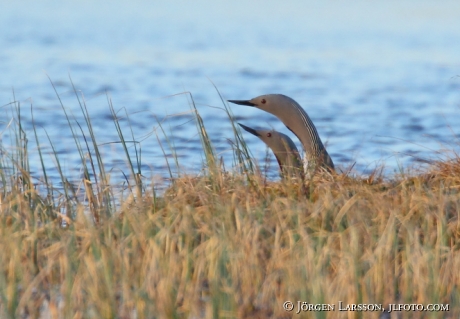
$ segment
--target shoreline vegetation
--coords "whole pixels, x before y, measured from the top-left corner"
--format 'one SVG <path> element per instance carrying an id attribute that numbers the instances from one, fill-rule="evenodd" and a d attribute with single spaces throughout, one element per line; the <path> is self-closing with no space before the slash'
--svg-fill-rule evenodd
<path id="1" fill-rule="evenodd" d="M 107 172 L 84 100 L 74 91 L 86 123 L 76 123 L 61 102 L 81 160 L 83 176 L 79 186 L 71 184 L 61 168 L 58 154 L 54 149 L 51 138 L 39 141 L 35 124 L 32 132 L 25 132 L 21 123 L 21 106 L 13 102 L 16 116 L 7 127 L 15 138 L 15 148 L 2 151 L 0 175 L 0 318 L 303 318 L 384 318 L 381 311 L 317 311 L 313 308 L 299 313 L 282 309 L 286 301 L 301 305 L 354 305 L 437 304 L 448 305 L 449 311 L 398 311 L 398 318 L 458 318 L 460 311 L 460 160 L 455 154 L 446 160 L 433 163 L 422 172 L 398 175 L 388 181 L 378 170 L 367 176 L 321 174 L 305 182 L 307 197 L 300 180 L 267 181 L 254 162 L 237 125 L 233 123 L 233 167 L 227 170 L 219 160 L 191 95 L 189 99 L 203 147 L 203 170 L 195 175 L 174 176 L 170 167 L 171 185 L 160 195 L 152 182 L 143 184 L 140 168 L 140 154 L 131 132 L 123 131 L 109 98 L 108 102 L 129 169 L 125 174 L 127 191 L 118 196 Z M 57 190 L 48 175 L 40 145 L 51 144 L 53 160 L 62 180 Z M 27 139 L 35 139 L 42 169 L 38 176 L 30 170 Z M 232 115 L 222 97 L 223 109 L 231 119 Z M 181 166 L 176 157 L 170 165 Z"/>

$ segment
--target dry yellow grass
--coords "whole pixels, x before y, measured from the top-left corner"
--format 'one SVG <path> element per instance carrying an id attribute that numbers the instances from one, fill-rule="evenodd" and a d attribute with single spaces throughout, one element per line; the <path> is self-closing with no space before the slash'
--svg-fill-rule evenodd
<path id="1" fill-rule="evenodd" d="M 381 304 L 386 307 L 388 303 L 448 304 L 450 312 L 398 312 L 400 318 L 458 318 L 460 303 L 460 162 L 437 163 L 429 173 L 387 181 L 340 176 L 319 178 L 311 185 L 309 198 L 305 197 L 299 185 L 290 182 L 264 183 L 255 175 L 248 184 L 247 176 L 217 172 L 213 176 L 180 178 L 160 199 L 145 195 L 125 198 L 112 217 L 102 217 L 97 225 L 85 214 L 95 207 L 89 203 L 78 203 L 75 218 L 62 227 L 62 219 L 44 219 L 46 208 L 39 195 L 19 182 L 1 198 L 0 229 L 0 318 L 380 318 L 382 312 L 337 311 L 339 301 L 345 304 Z M 336 311 L 312 311 L 296 314 L 297 300 L 314 304 L 334 304 Z M 293 301 L 296 307 L 291 313 L 282 309 L 284 301 Z"/>
<path id="2" fill-rule="evenodd" d="M 38 154 L 42 164 L 42 175 L 31 177 L 28 161 L 27 136 L 21 125 L 19 103 L 16 109 L 17 117 L 10 128 L 16 139 L 12 154 L 2 149 L 0 166 L 0 318 L 190 318 L 273 318 L 460 318 L 460 162 L 458 157 L 433 164 L 427 172 L 385 179 L 378 172 L 362 177 L 321 175 L 304 185 L 298 181 L 267 182 L 257 174 L 241 134 L 234 126 L 234 174 L 220 169 L 214 149 L 190 95 L 191 102 L 203 148 L 204 174 L 179 178 L 160 196 L 141 179 L 140 156 L 136 148 L 128 148 L 115 112 L 110 103 L 114 122 L 131 172 L 127 174 L 128 194 L 115 198 L 117 186 L 112 184 L 104 164 L 85 104 L 78 99 L 87 126 L 77 128 L 63 106 L 81 161 L 83 177 L 79 185 L 71 185 L 61 171 L 58 154 L 49 138 L 53 158 L 63 186 L 55 191 L 49 179 L 38 137 L 34 130 Z M 386 307 L 390 304 L 448 305 L 450 311 L 400 311 L 385 315 L 381 312 L 337 311 L 342 306 L 355 304 L 374 304 Z M 334 306 L 334 311 L 298 311 L 297 302 Z M 294 309 L 288 312 L 282 308 L 285 301 L 293 301 Z M 92 144 L 80 145 L 80 131 Z"/>

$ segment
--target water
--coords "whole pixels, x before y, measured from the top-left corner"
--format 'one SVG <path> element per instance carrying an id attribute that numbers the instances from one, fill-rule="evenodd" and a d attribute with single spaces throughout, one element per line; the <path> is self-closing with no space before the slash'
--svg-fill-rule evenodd
<path id="1" fill-rule="evenodd" d="M 80 124 L 84 124 L 69 77 L 84 96 L 107 168 L 122 180 L 122 171 L 127 172 L 127 164 L 111 119 L 108 97 L 120 116 L 128 113 L 133 129 L 133 138 L 126 121 L 122 122 L 126 139 L 140 141 L 143 176 L 167 176 L 165 157 L 156 137 L 157 133 L 168 158 L 172 159 L 171 150 L 159 129 L 158 120 L 171 138 L 181 165 L 190 173 L 199 173 L 203 154 L 195 124 L 191 119 L 188 95 L 178 93 L 191 92 L 219 154 L 230 167 L 232 150 L 228 140 L 233 138 L 230 123 L 221 109 L 222 105 L 213 83 L 225 99 L 248 99 L 265 93 L 282 93 L 296 99 L 311 116 L 337 167 L 348 168 L 355 162 L 354 170 L 364 173 L 385 163 L 388 173 L 438 158 L 448 150 L 458 150 L 460 96 L 460 1 L 406 1 L 291 1 L 283 6 L 277 1 L 170 1 L 166 2 L 128 1 L 101 2 L 87 1 L 0 1 L 0 105 L 6 105 L 15 99 L 21 103 L 23 121 L 28 137 L 33 171 L 41 175 L 31 123 L 30 110 L 32 105 L 42 148 L 46 151 L 46 164 L 53 173 L 52 178 L 59 180 L 45 130 L 57 150 L 65 173 L 79 178 L 81 164 L 67 121 L 48 77 L 52 80 L 67 110 L 75 115 Z M 237 105 L 229 105 L 238 120 L 248 126 L 272 127 L 294 137 L 276 118 L 259 110 Z M 3 106 L 0 121 L 2 147 L 7 150 L 11 140 L 7 125 L 12 117 L 9 106 Z M 244 133 L 254 156 L 263 164 L 266 152 L 265 145 L 255 137 Z M 271 176 L 276 176 L 277 168 L 272 155 L 269 169 Z"/>

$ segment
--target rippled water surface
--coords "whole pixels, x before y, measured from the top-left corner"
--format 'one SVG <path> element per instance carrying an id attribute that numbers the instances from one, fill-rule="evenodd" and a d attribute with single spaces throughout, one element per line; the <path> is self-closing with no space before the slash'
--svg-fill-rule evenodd
<path id="1" fill-rule="evenodd" d="M 139 141 L 144 176 L 168 175 L 164 151 L 173 165 L 171 148 L 175 149 L 180 163 L 189 173 L 198 172 L 202 166 L 203 154 L 199 137 L 191 113 L 190 96 L 181 92 L 190 92 L 219 154 L 230 168 L 233 133 L 215 85 L 225 99 L 248 99 L 265 93 L 282 93 L 296 99 L 310 115 L 337 166 L 347 168 L 356 162 L 355 171 L 365 172 L 384 164 L 390 172 L 438 158 L 448 150 L 458 150 L 458 135 L 460 128 L 460 1 L 406 1 L 290 1 L 282 5 L 280 1 L 165 1 L 160 3 L 144 1 L 120 1 L 93 3 L 95 1 L 46 1 L 2 1 L 0 13 L 0 101 L 1 108 L 0 135 L 4 155 L 11 144 L 11 101 L 19 101 L 24 128 L 29 141 L 29 150 L 33 171 L 40 172 L 30 115 L 31 106 L 47 166 L 55 167 L 46 131 L 58 153 L 65 172 L 78 174 L 81 164 L 67 120 L 51 83 L 51 79 L 66 109 L 86 130 L 72 82 L 77 90 L 80 100 L 86 102 L 106 166 L 116 175 L 127 169 L 126 158 L 119 144 L 109 106 L 110 102 L 121 117 L 129 116 L 132 132 L 126 120 L 121 122 L 126 139 Z M 238 105 L 229 105 L 238 121 L 248 126 L 271 127 L 293 136 L 276 118 L 260 110 Z M 244 133 L 254 156 L 263 164 L 266 153 L 265 145 L 256 138 Z M 276 176 L 276 165 L 272 158 L 270 172 Z M 158 123 L 171 139 L 165 139 Z M 78 126 L 74 125 L 77 134 L 81 135 Z"/>

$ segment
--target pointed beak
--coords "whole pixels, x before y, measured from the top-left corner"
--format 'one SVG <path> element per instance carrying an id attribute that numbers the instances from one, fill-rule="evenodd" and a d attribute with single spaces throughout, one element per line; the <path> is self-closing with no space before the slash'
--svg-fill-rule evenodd
<path id="1" fill-rule="evenodd" d="M 252 134 L 256 136 L 260 136 L 260 134 L 255 130 L 240 123 L 238 123 L 243 129 Z"/>
<path id="2" fill-rule="evenodd" d="M 248 100 L 228 100 L 228 102 L 240 105 L 252 106 L 253 107 L 257 105 L 253 103 Z"/>

